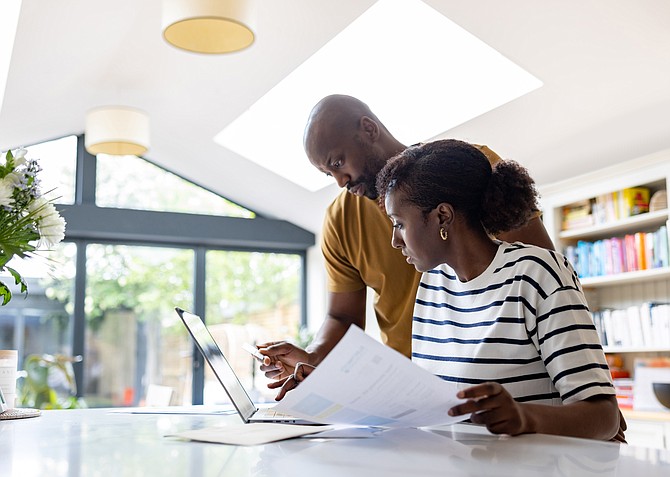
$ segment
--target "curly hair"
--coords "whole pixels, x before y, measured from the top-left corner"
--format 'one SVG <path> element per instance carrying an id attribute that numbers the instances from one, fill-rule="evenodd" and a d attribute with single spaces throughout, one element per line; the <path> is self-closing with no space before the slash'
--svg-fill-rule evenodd
<path id="1" fill-rule="evenodd" d="M 526 224 L 538 209 L 537 194 L 534 183 L 525 168 L 513 161 L 501 161 L 492 168 L 486 156 L 477 148 L 466 142 L 450 139 L 412 146 L 389 160 L 377 177 L 377 189 L 382 207 L 385 196 L 394 189 L 404 192 L 404 200 L 421 209 L 425 216 L 443 202 L 451 204 L 473 227 L 483 226 L 486 231 L 494 235 L 516 229 Z"/>

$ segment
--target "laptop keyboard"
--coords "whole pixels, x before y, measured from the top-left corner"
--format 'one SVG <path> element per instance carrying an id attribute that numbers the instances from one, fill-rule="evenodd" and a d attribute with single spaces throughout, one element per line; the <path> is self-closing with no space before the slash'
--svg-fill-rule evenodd
<path id="1" fill-rule="evenodd" d="M 264 418 L 281 419 L 295 419 L 295 417 L 291 415 L 277 411 L 271 408 L 263 408 L 258 410 L 255 416 L 259 416 Z"/>

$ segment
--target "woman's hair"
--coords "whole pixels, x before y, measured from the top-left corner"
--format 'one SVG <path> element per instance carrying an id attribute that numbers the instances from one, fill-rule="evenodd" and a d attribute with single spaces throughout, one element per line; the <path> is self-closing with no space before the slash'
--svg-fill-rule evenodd
<path id="1" fill-rule="evenodd" d="M 405 195 L 404 200 L 420 208 L 426 216 L 441 203 L 449 203 L 474 227 L 483 226 L 486 231 L 494 235 L 516 229 L 526 224 L 538 210 L 537 193 L 532 179 L 525 168 L 513 161 L 500 161 L 492 168 L 486 156 L 477 148 L 465 142 L 451 139 L 412 146 L 389 160 L 377 177 L 377 189 L 382 206 L 386 195 L 393 190 L 402 191 Z"/>

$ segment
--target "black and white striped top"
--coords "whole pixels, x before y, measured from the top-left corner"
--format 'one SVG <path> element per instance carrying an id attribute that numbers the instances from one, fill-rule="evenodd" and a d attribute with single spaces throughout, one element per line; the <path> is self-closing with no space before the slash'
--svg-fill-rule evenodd
<path id="1" fill-rule="evenodd" d="M 615 395 L 613 383 L 596 330 L 577 276 L 570 264 L 561 254 L 534 246 L 501 242 L 495 257 L 485 272 L 474 279 L 464 283 L 458 280 L 454 271 L 446 264 L 423 274 L 417 294 L 414 312 L 412 338 L 412 359 L 419 365 L 445 380 L 458 383 L 461 388 L 487 381 L 500 382 L 517 401 L 559 405 L 582 400 L 595 395 Z"/>

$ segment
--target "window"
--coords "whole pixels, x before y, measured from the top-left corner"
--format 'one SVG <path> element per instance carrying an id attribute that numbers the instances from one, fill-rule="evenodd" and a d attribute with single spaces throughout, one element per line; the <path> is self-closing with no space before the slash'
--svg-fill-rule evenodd
<path id="1" fill-rule="evenodd" d="M 300 332 L 300 301 L 302 262 L 299 255 L 276 253 L 212 251 L 207 253 L 206 310 L 207 324 L 215 339 L 235 370 L 243 385 L 254 394 L 253 398 L 260 400 L 273 398 L 276 392 L 268 390 L 266 386 L 267 380 L 263 374 L 258 372 L 258 364 L 241 346 L 245 342 L 252 344 L 274 340 L 289 339 L 295 341 Z M 211 370 L 205 370 L 204 404 L 216 404 L 229 401 Z"/>
<path id="2" fill-rule="evenodd" d="M 87 262 L 86 317 L 87 321 L 86 348 L 84 366 L 85 398 L 89 407 L 130 406 L 142 404 L 150 385 L 170 387 L 173 392 L 172 403 L 190 404 L 192 379 L 190 351 L 193 344 L 174 310 L 175 306 L 190 308 L 192 304 L 193 250 L 136 246 L 90 244 L 86 250 Z"/>
<path id="3" fill-rule="evenodd" d="M 193 363 L 193 342 L 175 312 L 175 305 L 202 314 L 217 334 L 257 342 L 263 337 L 280 339 L 296 337 L 303 316 L 305 251 L 314 241 L 314 235 L 295 226 L 270 219 L 254 221 L 255 214 L 137 157 L 75 156 L 83 147 L 84 137 L 65 138 L 29 148 L 29 157 L 39 157 L 44 168 L 54 167 L 40 176 L 59 197 L 57 208 L 68 222 L 65 240 L 51 252 L 12 264 L 29 282 L 29 295 L 25 300 L 17 289 L 11 302 L 0 309 L 0 348 L 20 349 L 20 370 L 28 355 L 59 354 L 71 358 L 79 355 L 84 359 L 73 366 L 78 394 L 89 407 L 143 405 L 152 391 L 171 389 L 170 405 L 203 403 L 203 371 Z M 247 354 L 238 369 L 246 386 L 264 390 L 266 381 Z M 156 229 L 155 224 L 167 219 L 179 228 L 182 215 L 173 212 L 198 212 L 183 218 L 185 225 L 177 237 Z M 105 206 L 106 221 L 118 225 L 100 230 L 90 216 L 93 205 Z M 219 402 L 222 388 L 207 375 L 207 402 Z M 259 235 L 271 238 L 262 241 L 265 251 L 253 250 Z M 244 224 L 244 227 L 218 227 L 222 223 Z M 95 178 L 96 184 L 75 182 L 75 176 L 86 181 Z M 144 209 L 141 221 L 133 209 Z M 97 187 L 97 202 L 89 194 Z M 9 274 L 2 281 L 12 284 Z M 237 336 L 239 329 L 250 334 Z M 70 152 L 58 153 L 56 146 Z"/>
<path id="4" fill-rule="evenodd" d="M 229 216 L 233 217 L 254 218 L 253 213 L 219 196 L 135 156 L 112 156 L 101 154 L 97 156 L 97 169 L 96 202 L 97 206 L 160 211 Z"/>
<path id="5" fill-rule="evenodd" d="M 74 204 L 75 190 L 75 174 L 77 151 L 77 136 L 68 136 L 63 138 L 27 147 L 27 158 L 38 159 L 38 163 L 43 169 L 39 176 L 41 183 L 41 188 L 46 198 L 61 204 Z"/>
<path id="6" fill-rule="evenodd" d="M 29 294 L 24 296 L 7 273 L 0 278 L 12 290 L 13 299 L 5 306 L 0 307 L 0 349 L 17 349 L 19 353 L 18 369 L 24 369 L 25 360 L 32 355 L 42 356 L 46 354 L 72 357 L 72 309 L 71 305 L 74 287 L 75 263 L 76 246 L 71 243 L 61 243 L 52 252 L 44 253 L 27 260 L 13 259 L 9 265 L 19 271 L 27 281 Z M 34 406 L 32 402 L 23 402 L 24 394 L 20 391 L 24 383 L 20 380 L 18 384 L 17 405 Z M 58 388 L 59 398 L 67 398 L 69 390 Z"/>

